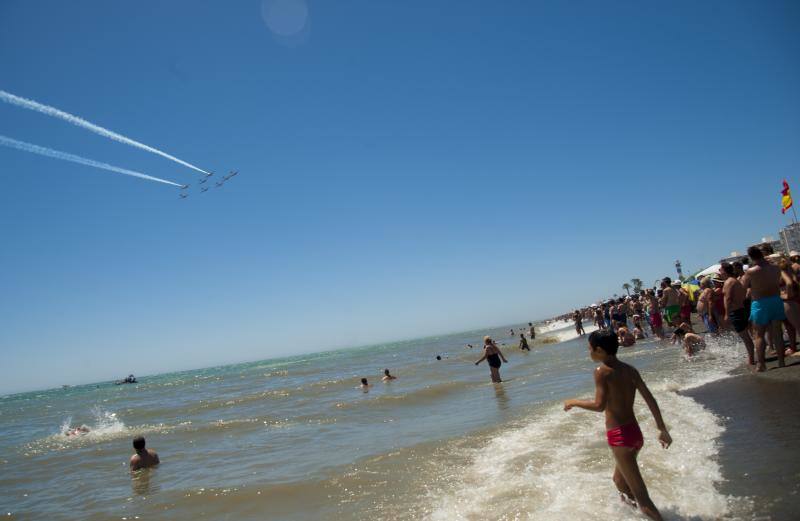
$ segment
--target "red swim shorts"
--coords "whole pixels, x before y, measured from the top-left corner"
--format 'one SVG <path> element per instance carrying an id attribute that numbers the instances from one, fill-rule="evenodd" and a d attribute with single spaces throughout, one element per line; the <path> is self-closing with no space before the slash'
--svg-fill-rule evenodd
<path id="1" fill-rule="evenodd" d="M 660 328 L 664 326 L 663 325 L 662 316 L 660 312 L 656 312 L 656 313 L 651 314 L 650 318 L 652 326 L 652 327 L 656 328 Z"/>
<path id="2" fill-rule="evenodd" d="M 642 448 L 644 440 L 640 429 L 637 422 L 635 422 L 607 430 L 607 438 L 609 446 L 616 447 L 626 447 L 638 450 Z"/>

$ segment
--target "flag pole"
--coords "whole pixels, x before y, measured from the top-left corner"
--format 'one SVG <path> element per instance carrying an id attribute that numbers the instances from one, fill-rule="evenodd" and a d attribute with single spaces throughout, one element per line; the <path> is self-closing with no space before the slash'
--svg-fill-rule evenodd
<path id="1" fill-rule="evenodd" d="M 797 224 L 797 217 L 795 208 L 792 205 L 792 209 L 794 218 L 794 223 Z"/>

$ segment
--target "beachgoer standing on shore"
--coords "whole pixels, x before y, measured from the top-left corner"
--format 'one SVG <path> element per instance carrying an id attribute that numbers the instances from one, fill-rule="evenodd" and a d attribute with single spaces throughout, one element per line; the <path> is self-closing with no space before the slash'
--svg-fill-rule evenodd
<path id="1" fill-rule="evenodd" d="M 152 467 L 161 463 L 158 455 L 154 450 L 146 448 L 146 443 L 145 438 L 141 436 L 138 436 L 133 439 L 133 447 L 135 450 L 135 454 L 131 456 L 129 463 L 130 469 L 134 471 L 139 469 Z"/>
<path id="2" fill-rule="evenodd" d="M 633 410 L 636 392 L 639 392 L 652 413 L 659 431 L 659 441 L 664 448 L 668 448 L 672 442 L 656 401 L 635 368 L 618 360 L 616 356 L 619 347 L 616 335 L 609 331 L 596 331 L 589 335 L 589 353 L 592 360 L 601 364 L 594 372 L 596 392 L 594 400 L 567 400 L 564 404 L 565 411 L 577 407 L 596 412 L 605 412 L 605 420 L 607 431 L 607 440 L 616 461 L 616 465 L 613 480 L 623 499 L 634 500 L 643 513 L 654 520 L 662 520 L 661 515 L 651 500 L 637 463 L 637 455 L 643 444 L 643 437 Z"/>
<path id="3" fill-rule="evenodd" d="M 697 308 L 697 312 L 709 333 L 716 334 L 718 329 L 717 324 L 712 314 L 713 302 L 713 291 L 711 281 L 711 277 L 710 275 L 703 278 L 700 283 L 701 292 L 698 298 Z"/>
<path id="4" fill-rule="evenodd" d="M 772 336 L 782 344 L 781 322 L 786 318 L 782 301 L 780 297 L 780 271 L 778 267 L 767 262 L 761 250 L 755 246 L 751 246 L 747 252 L 752 264 L 746 272 L 742 279 L 743 286 L 750 289 L 752 301 L 750 318 L 754 325 L 756 332 L 756 336 L 754 340 L 757 362 L 757 371 L 762 372 L 766 370 L 765 358 L 766 334 L 768 329 L 772 329 Z M 783 344 L 776 349 L 778 357 L 778 367 L 785 367 Z"/>
<path id="5" fill-rule="evenodd" d="M 520 333 L 520 339 L 519 346 L 520 350 L 525 350 L 530 351 L 530 348 L 526 339 L 523 333 Z"/>
<path id="6" fill-rule="evenodd" d="M 754 343 L 748 332 L 749 318 L 749 313 L 745 306 L 746 289 L 735 276 L 735 271 L 734 266 L 728 263 L 722 263 L 719 271 L 719 275 L 724 281 L 723 286 L 724 302 L 725 310 L 729 323 L 744 342 L 748 357 L 748 365 L 755 365 L 754 354 Z"/>
<path id="7" fill-rule="evenodd" d="M 501 350 L 489 336 L 484 337 L 484 354 L 479 360 L 475 362 L 475 365 L 479 365 L 483 360 L 487 360 L 490 368 L 492 382 L 497 383 L 502 382 L 499 372 L 502 362 L 508 363 Z"/>
<path id="8" fill-rule="evenodd" d="M 664 317 L 668 325 L 673 326 L 677 325 L 679 321 L 679 314 L 680 310 L 679 297 L 678 293 L 675 289 L 671 287 L 672 282 L 669 277 L 665 277 L 661 283 L 662 295 L 660 301 L 661 306 L 664 311 Z"/>
<path id="9" fill-rule="evenodd" d="M 683 286 L 679 281 L 675 281 L 673 284 L 678 293 L 680 310 L 679 312 L 681 320 L 685 322 L 691 323 L 692 301 L 688 291 Z"/>

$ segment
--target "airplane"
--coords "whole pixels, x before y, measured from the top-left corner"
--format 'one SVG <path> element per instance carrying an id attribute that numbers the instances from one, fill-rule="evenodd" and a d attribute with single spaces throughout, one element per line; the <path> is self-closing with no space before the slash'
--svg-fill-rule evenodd
<path id="1" fill-rule="evenodd" d="M 188 196 L 188 194 L 182 193 L 178 195 L 180 196 L 179 197 L 183 199 L 187 198 Z"/>
<path id="2" fill-rule="evenodd" d="M 206 178 L 201 179 L 198 184 L 203 184 L 207 182 L 208 180 L 208 176 L 206 176 Z"/>
<path id="3" fill-rule="evenodd" d="M 237 171 L 231 171 L 229 174 L 229 175 L 223 177 L 223 179 L 227 180 L 235 176 L 240 172 Z"/>
<path id="4" fill-rule="evenodd" d="M 187 184 L 183 184 L 185 185 L 180 185 L 180 188 L 184 190 L 189 188 L 189 185 Z"/>
<path id="5" fill-rule="evenodd" d="M 215 183 L 217 187 L 222 187 L 224 183 L 224 181 L 219 181 Z"/>
<path id="6" fill-rule="evenodd" d="M 208 189 L 208 187 L 204 187 L 199 190 L 202 192 L 206 192 Z"/>
<path id="7" fill-rule="evenodd" d="M 208 177 L 213 176 L 214 174 L 214 172 L 208 172 L 210 173 L 206 173 L 205 176 Z"/>

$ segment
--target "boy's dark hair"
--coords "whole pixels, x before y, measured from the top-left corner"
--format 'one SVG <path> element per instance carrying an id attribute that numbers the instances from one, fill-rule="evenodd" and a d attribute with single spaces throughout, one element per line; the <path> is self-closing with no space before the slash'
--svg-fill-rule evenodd
<path id="1" fill-rule="evenodd" d="M 735 275 L 735 270 L 733 265 L 727 262 L 723 262 L 722 264 L 721 262 L 721 269 L 729 276 L 734 277 Z"/>
<path id="2" fill-rule="evenodd" d="M 774 254 L 774 250 L 771 244 L 767 243 L 764 243 L 760 245 L 760 249 L 763 255 L 765 256 Z"/>
<path id="3" fill-rule="evenodd" d="M 665 277 L 662 279 L 662 283 L 667 284 L 665 285 L 670 286 L 672 282 L 671 278 L 669 277 Z"/>
<path id="4" fill-rule="evenodd" d="M 389 369 L 387 368 L 385 369 L 384 370 L 384 374 L 388 376 L 390 373 Z"/>
<path id="5" fill-rule="evenodd" d="M 143 436 L 138 436 L 133 439 L 133 446 L 135 450 L 139 451 L 144 450 L 146 444 L 145 439 Z"/>
<path id="6" fill-rule="evenodd" d="M 368 385 L 368 382 L 366 378 L 361 378 L 361 383 L 364 385 Z"/>
<path id="7" fill-rule="evenodd" d="M 762 260 L 764 256 L 761 249 L 757 246 L 750 246 L 747 251 L 748 257 L 752 260 L 756 262 Z"/>
<path id="8" fill-rule="evenodd" d="M 681 328 L 678 328 L 674 330 L 674 334 L 677 336 L 684 336 L 686 333 L 686 331 Z"/>
<path id="9" fill-rule="evenodd" d="M 592 332 L 589 336 L 588 339 L 589 344 L 594 348 L 600 348 L 609 355 L 616 355 L 619 347 L 619 341 L 617 336 L 613 331 L 601 330 Z"/>

